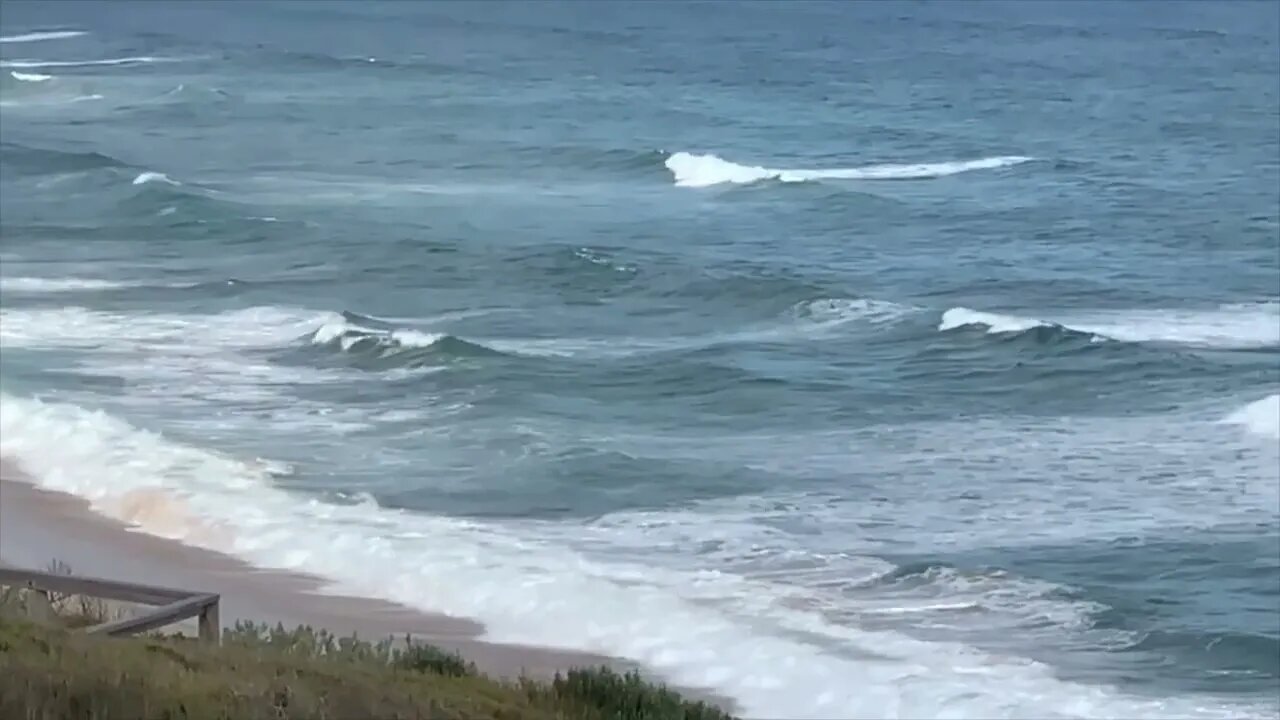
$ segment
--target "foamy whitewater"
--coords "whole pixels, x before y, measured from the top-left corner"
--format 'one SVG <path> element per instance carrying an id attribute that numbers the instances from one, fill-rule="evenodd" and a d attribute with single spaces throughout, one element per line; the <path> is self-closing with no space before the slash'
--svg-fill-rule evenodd
<path id="1" fill-rule="evenodd" d="M 728 15 L 706 6 L 509 5 L 498 17 L 479 4 L 139 4 L 6 3 L 0 30 L 0 451 L 44 487 L 84 497 L 95 511 L 155 536 L 322 578 L 331 590 L 479 620 L 491 639 L 628 657 L 664 681 L 716 691 L 755 718 L 1257 718 L 1280 714 L 1280 264 L 1277 8 L 1269 4 L 1091 5 L 1087 13 L 1045 5 L 743 4 Z"/>
<path id="2" fill-rule="evenodd" d="M 677 151 L 664 162 L 674 176 L 677 185 L 687 187 L 705 187 L 725 183 L 743 184 L 769 180 L 785 182 L 802 182 L 824 180 L 903 180 L 936 178 L 977 170 L 988 170 L 1018 165 L 1033 158 L 1014 156 L 985 158 L 974 160 L 911 164 L 885 164 L 846 168 L 816 169 L 777 169 L 765 167 L 741 165 L 720 158 L 713 154 L 700 155 Z"/>

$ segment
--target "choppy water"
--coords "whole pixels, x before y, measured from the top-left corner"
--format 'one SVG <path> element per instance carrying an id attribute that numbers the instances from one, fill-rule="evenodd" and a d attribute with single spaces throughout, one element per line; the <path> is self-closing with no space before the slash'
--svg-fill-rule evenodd
<path id="1" fill-rule="evenodd" d="M 331 578 L 338 588 L 483 620 L 494 638 L 592 650 L 638 659 L 678 683 L 711 687 L 764 717 L 1255 717 L 1280 712 L 1280 15 L 1274 3 L 763 4 L 21 3 L 5 1 L 0 37 L 0 447 L 52 486 L 160 535 Z"/>

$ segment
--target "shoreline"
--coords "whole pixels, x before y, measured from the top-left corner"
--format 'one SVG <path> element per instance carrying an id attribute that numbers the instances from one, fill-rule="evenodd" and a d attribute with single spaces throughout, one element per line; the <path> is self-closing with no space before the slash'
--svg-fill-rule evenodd
<path id="1" fill-rule="evenodd" d="M 426 612 L 379 599 L 324 593 L 325 580 L 305 574 L 258 568 L 234 557 L 140 532 L 123 523 L 94 512 L 87 501 L 76 496 L 40 488 L 12 459 L 0 457 L 0 562 L 27 569 L 45 570 L 54 559 L 68 565 L 73 573 L 122 581 L 153 584 L 219 594 L 222 628 L 233 627 L 237 620 L 320 627 L 339 635 L 357 634 L 366 640 L 408 636 L 460 654 L 484 673 L 494 678 L 513 679 L 523 675 L 544 680 L 572 668 L 605 666 L 620 672 L 637 669 L 658 682 L 668 681 L 632 661 L 590 653 L 479 640 L 485 627 L 473 620 Z M 705 690 L 683 688 L 667 684 L 689 698 L 712 703 L 731 713 L 736 711 L 734 703 Z"/>

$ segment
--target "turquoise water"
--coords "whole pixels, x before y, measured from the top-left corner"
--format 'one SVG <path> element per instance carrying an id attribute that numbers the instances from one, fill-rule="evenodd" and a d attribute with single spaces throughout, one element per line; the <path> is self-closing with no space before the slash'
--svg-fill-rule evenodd
<path id="1" fill-rule="evenodd" d="M 1280 18 L 1277 4 L 1027 3 L 634 4 L 546 3 L 16 3 L 0 13 L 0 448 L 39 478 L 151 533 L 328 578 L 336 589 L 479 619 L 498 640 L 598 651 L 640 660 L 669 681 L 716 689 L 756 717 L 1260 717 L 1280 713 Z"/>

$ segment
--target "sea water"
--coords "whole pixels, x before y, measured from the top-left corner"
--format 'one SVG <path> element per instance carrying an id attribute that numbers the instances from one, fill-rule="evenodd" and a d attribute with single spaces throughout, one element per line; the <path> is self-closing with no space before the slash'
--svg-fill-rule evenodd
<path id="1" fill-rule="evenodd" d="M 668 682 L 713 689 L 756 717 L 1262 717 L 1280 713 L 1280 17 L 1276 3 L 306 3 L 6 3 L 0 27 L 0 448 L 47 487 L 87 497 L 95 509 L 161 536 L 327 579 L 335 589 L 481 620 L 494 640 L 588 650 L 634 659 Z"/>

